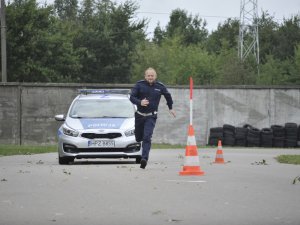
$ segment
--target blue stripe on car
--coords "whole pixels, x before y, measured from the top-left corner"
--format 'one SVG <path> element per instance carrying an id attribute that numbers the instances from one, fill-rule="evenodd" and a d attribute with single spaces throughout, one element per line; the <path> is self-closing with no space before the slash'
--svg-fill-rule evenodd
<path id="1" fill-rule="evenodd" d="M 126 119 L 122 118 L 108 118 L 110 119 L 103 118 L 100 118 L 96 119 L 80 119 L 80 121 L 84 129 L 100 129 L 98 128 L 105 129 L 119 129 L 124 121 Z"/>

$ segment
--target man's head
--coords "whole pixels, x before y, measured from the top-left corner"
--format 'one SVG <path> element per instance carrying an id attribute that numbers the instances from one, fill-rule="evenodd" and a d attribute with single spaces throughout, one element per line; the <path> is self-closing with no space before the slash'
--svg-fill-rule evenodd
<path id="1" fill-rule="evenodd" d="M 145 79 L 150 85 L 154 83 L 157 77 L 156 71 L 152 68 L 151 67 L 149 68 L 145 71 Z"/>

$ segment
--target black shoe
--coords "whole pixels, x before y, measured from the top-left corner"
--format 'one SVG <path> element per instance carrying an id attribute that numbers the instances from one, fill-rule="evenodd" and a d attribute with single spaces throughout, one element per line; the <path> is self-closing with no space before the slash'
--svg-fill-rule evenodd
<path id="1" fill-rule="evenodd" d="M 145 169 L 145 168 L 147 164 L 147 160 L 143 159 L 142 158 L 140 168 Z"/>

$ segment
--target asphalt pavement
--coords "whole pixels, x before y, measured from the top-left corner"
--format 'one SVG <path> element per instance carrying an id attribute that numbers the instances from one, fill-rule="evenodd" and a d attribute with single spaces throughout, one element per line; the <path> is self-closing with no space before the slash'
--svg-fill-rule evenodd
<path id="1" fill-rule="evenodd" d="M 133 159 L 109 159 L 77 160 L 71 165 L 58 165 L 57 153 L 0 157 L 0 225 L 86 225 L 163 225 L 167 224 L 190 225 L 196 224 L 211 225 L 300 225 L 300 181 L 293 184 L 293 180 L 300 175 L 300 165 L 281 164 L 276 161 L 275 157 L 282 154 L 300 154 L 300 149 L 223 148 L 223 156 L 226 164 L 215 164 L 216 148 L 198 148 L 199 160 L 199 168 L 206 173 L 202 176 L 180 176 L 185 157 L 185 149 L 151 150 L 150 159 L 145 170 L 140 169 Z"/>

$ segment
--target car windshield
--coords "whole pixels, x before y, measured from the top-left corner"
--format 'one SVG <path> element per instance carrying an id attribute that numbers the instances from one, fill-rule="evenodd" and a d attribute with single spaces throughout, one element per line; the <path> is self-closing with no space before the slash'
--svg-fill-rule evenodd
<path id="1" fill-rule="evenodd" d="M 101 118 L 105 117 L 122 118 L 134 117 L 134 107 L 131 102 L 127 99 L 92 99 L 86 100 L 78 99 L 73 105 L 70 111 L 70 117 L 77 118 Z"/>

